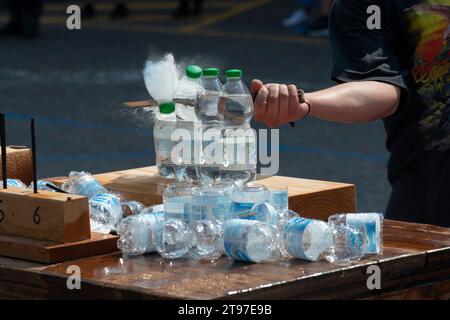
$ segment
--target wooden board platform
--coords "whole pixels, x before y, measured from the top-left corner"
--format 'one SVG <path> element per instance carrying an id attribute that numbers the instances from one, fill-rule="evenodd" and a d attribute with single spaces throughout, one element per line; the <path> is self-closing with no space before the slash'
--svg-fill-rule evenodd
<path id="1" fill-rule="evenodd" d="M 269 188 L 274 185 L 287 185 L 289 189 L 289 207 L 303 216 L 326 220 L 331 215 L 335 213 L 341 213 L 356 212 L 356 207 L 355 186 L 350 184 L 295 178 L 278 176 L 264 178 L 260 177 L 257 182 L 265 185 Z M 173 180 L 161 178 L 158 174 L 155 166 L 135 169 L 127 170 L 94 175 L 107 189 L 119 192 L 127 199 L 139 201 L 147 205 L 157 204 L 162 202 L 162 194 L 167 184 L 173 182 Z M 65 178 L 54 178 L 53 182 L 60 185 L 67 179 Z"/>
<path id="2" fill-rule="evenodd" d="M 119 253 L 93 257 L 48 266 L 0 257 L 0 298 L 27 298 L 40 299 L 55 298 L 124 299 L 128 298 L 139 299 L 450 299 L 450 230 L 433 226 L 390 221 L 385 221 L 384 240 L 384 255 L 372 256 L 346 267 L 333 265 L 327 262 L 307 262 L 295 260 L 273 264 L 250 264 L 234 262 L 224 257 L 213 263 L 200 263 L 189 260 L 176 260 L 168 263 L 155 254 L 126 259 Z M 81 290 L 68 290 L 66 285 L 67 269 L 71 265 L 80 266 L 82 279 Z M 381 270 L 381 290 L 369 290 L 366 285 L 368 277 L 367 267 L 377 265 Z"/>
<path id="3" fill-rule="evenodd" d="M 29 148 L 22 146 L 7 146 L 6 150 L 7 158 L 7 162 L 8 178 L 18 179 L 28 185 L 32 182 L 32 158 L 31 151 Z M 0 169 L 0 180 L 2 180 L 2 173 Z M 1 157 L 0 158 L 0 167 L 1 165 Z M 1 149 L 0 154 L 1 155 Z"/>
<path id="4" fill-rule="evenodd" d="M 77 259 L 92 256 L 106 254 L 118 251 L 117 244 L 118 236 L 99 233 L 92 233 L 90 239 L 68 243 L 60 243 L 49 241 L 30 239 L 29 238 L 0 235 L 0 255 L 10 257 L 50 264 L 65 261 Z"/>

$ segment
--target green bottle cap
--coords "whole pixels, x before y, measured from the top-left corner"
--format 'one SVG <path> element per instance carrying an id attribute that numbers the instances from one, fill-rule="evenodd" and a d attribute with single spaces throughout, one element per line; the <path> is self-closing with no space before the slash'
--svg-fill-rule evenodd
<path id="1" fill-rule="evenodd" d="M 165 114 L 169 114 L 175 111 L 175 104 L 172 102 L 164 102 L 166 103 L 162 103 L 159 105 L 159 109 L 160 113 Z"/>
<path id="2" fill-rule="evenodd" d="M 203 76 L 217 76 L 215 77 L 219 76 L 219 69 L 217 68 L 207 68 L 203 69 Z"/>
<path id="3" fill-rule="evenodd" d="M 226 71 L 226 77 L 229 78 L 241 78 L 242 76 L 242 70 L 238 69 L 231 69 Z"/>
<path id="4" fill-rule="evenodd" d="M 201 77 L 202 73 L 202 69 L 199 66 L 195 65 L 189 65 L 186 69 L 186 74 L 189 78 L 193 79 L 197 79 Z"/>

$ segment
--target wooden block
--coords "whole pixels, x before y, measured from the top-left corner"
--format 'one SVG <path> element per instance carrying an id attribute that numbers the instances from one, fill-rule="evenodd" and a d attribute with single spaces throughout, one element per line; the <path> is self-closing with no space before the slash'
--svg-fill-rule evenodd
<path id="1" fill-rule="evenodd" d="M 0 235 L 0 255 L 15 258 L 32 261 L 46 263 L 54 263 L 83 258 L 98 255 L 106 254 L 118 251 L 117 244 L 118 236 L 99 233 L 93 233 L 90 239 L 69 243 L 59 243 L 50 241 L 30 239 L 29 238 Z"/>
<path id="2" fill-rule="evenodd" d="M 337 213 L 345 213 L 356 212 L 356 205 L 355 186 L 350 184 L 295 178 L 279 176 L 271 177 L 258 177 L 257 183 L 263 184 L 269 187 L 277 185 L 287 185 L 289 192 L 289 205 L 291 209 L 301 214 L 302 216 L 325 220 L 331 215 Z M 167 184 L 173 182 L 173 180 L 163 178 L 159 176 L 156 167 L 146 167 L 144 168 L 132 169 L 95 175 L 99 182 L 103 184 L 107 189 L 119 192 L 128 199 L 139 201 L 146 205 L 150 205 L 157 204 L 162 202 L 162 195 Z M 53 182 L 60 185 L 68 178 L 55 178 Z"/>
<path id="3" fill-rule="evenodd" d="M 6 148 L 7 158 L 7 164 L 8 178 L 18 179 L 28 185 L 32 182 L 32 161 L 31 150 L 26 147 L 18 146 L 9 146 Z M 3 180 L 1 169 L 0 171 L 0 180 Z M 0 167 L 1 165 L 1 157 L 0 158 Z M 1 149 L 0 154 L 1 155 Z"/>
<path id="4" fill-rule="evenodd" d="M 5 190 L 0 190 L 0 234 L 7 235 L 54 241 L 62 243 L 90 239 L 90 226 L 88 201 L 86 197 L 82 196 L 59 193 L 44 191 L 34 194 L 32 190 L 15 188 L 9 188 Z"/>

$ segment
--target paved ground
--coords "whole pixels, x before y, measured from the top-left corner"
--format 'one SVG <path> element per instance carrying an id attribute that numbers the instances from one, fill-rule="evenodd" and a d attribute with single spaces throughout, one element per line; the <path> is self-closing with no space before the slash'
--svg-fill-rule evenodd
<path id="1" fill-rule="evenodd" d="M 148 56 L 164 52 L 173 52 L 178 60 L 196 62 L 201 65 L 215 65 L 222 68 L 239 67 L 245 69 L 245 80 L 249 82 L 254 76 L 267 81 L 296 83 L 308 90 L 320 89 L 330 84 L 329 76 L 331 53 L 326 39 L 305 39 L 281 27 L 280 20 L 289 14 L 297 1 L 252 0 L 248 1 L 222 1 L 206 0 L 206 12 L 201 20 L 173 21 L 170 15 L 177 1 L 140 1 L 131 2 L 132 17 L 119 22 L 108 20 L 107 14 L 112 5 L 107 2 L 99 3 L 100 16 L 92 20 L 83 20 L 81 31 L 70 31 L 65 28 L 66 6 L 77 2 L 52 1 L 46 5 L 42 36 L 35 41 L 0 38 L 0 111 L 8 113 L 8 144 L 29 144 L 27 118 L 32 115 L 37 119 L 39 155 L 39 173 L 41 177 L 67 174 L 71 168 L 99 172 L 150 165 L 154 164 L 154 158 L 151 123 L 145 116 L 133 113 L 120 106 L 121 102 L 146 98 L 146 91 L 141 73 L 142 66 Z M 308 119 L 293 128 L 285 127 L 281 129 L 282 154 L 280 174 L 310 178 L 356 183 L 359 209 L 383 211 L 389 192 L 386 176 L 387 153 L 384 148 L 385 135 L 381 122 L 362 125 L 343 125 Z M 5 21 L 4 11 L 0 21 Z"/>

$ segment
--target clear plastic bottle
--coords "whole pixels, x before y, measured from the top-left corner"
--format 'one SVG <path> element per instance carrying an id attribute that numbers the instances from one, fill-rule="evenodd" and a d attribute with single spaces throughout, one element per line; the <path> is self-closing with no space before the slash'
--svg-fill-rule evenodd
<path id="1" fill-rule="evenodd" d="M 113 230 L 123 217 L 123 213 L 122 206 L 120 199 L 115 195 L 107 193 L 99 194 L 90 199 L 89 202 L 91 225 L 91 230 L 98 232 L 108 233 Z"/>
<path id="2" fill-rule="evenodd" d="M 252 97 L 242 80 L 242 71 L 238 69 L 226 70 L 227 83 L 225 83 L 223 93 L 219 100 L 219 104 L 218 109 L 224 125 L 223 133 L 224 145 L 224 164 L 221 171 L 221 179 L 225 181 L 233 181 L 239 185 L 243 185 L 247 182 L 252 181 L 256 178 L 256 166 L 257 162 L 256 145 L 256 133 L 250 126 L 250 122 L 253 115 L 253 102 Z"/>
<path id="3" fill-rule="evenodd" d="M 9 179 L 8 177 L 7 181 L 7 185 L 8 187 L 23 188 L 27 188 L 27 187 L 21 180 L 15 179 Z M 0 188 L 3 188 L 3 180 L 0 180 Z"/>
<path id="4" fill-rule="evenodd" d="M 362 235 L 367 243 L 365 254 L 382 254 L 383 250 L 382 234 L 383 226 L 383 215 L 379 213 L 358 213 L 356 214 L 340 214 L 331 216 L 328 220 L 329 224 L 333 227 L 337 225 L 346 225 L 354 228 L 360 231 Z"/>
<path id="5" fill-rule="evenodd" d="M 177 104 L 177 129 L 184 129 L 187 134 L 186 138 L 190 140 L 184 142 L 190 146 L 189 148 L 185 148 L 186 154 L 180 154 L 181 163 L 177 168 L 178 170 L 176 174 L 178 180 L 191 182 L 198 180 L 197 167 L 201 161 L 201 122 L 197 117 L 194 108 L 181 104 Z M 185 75 L 178 83 L 175 95 L 176 99 L 185 99 L 195 101 L 199 92 L 203 90 L 201 76 L 202 70 L 199 66 L 193 65 L 189 65 L 185 71 Z"/>
<path id="6" fill-rule="evenodd" d="M 62 189 L 67 192 L 74 194 L 86 196 L 90 199 L 99 194 L 108 193 L 108 190 L 101 185 L 90 173 L 86 172 L 80 172 L 72 171 L 69 175 L 69 179 L 62 185 Z"/>
<path id="7" fill-rule="evenodd" d="M 280 234 L 277 228 L 270 224 L 252 220 L 232 219 L 225 224 L 224 233 L 224 249 L 226 254 L 232 259 L 247 262 L 253 262 L 257 263 L 266 262 L 275 262 L 282 259 L 282 250 L 283 242 Z"/>
<path id="8" fill-rule="evenodd" d="M 270 192 L 265 186 L 259 185 L 250 185 L 237 189 L 232 193 L 231 198 L 231 206 L 230 213 L 233 218 L 240 219 L 251 219 L 252 217 L 251 210 L 255 204 L 262 203 L 269 201 L 270 196 Z"/>
<path id="9" fill-rule="evenodd" d="M 154 126 L 154 133 L 153 131 L 156 159 L 156 163 L 158 170 L 160 176 L 167 178 L 174 178 L 176 170 L 176 162 L 180 161 L 177 159 L 172 159 L 172 151 L 174 144 L 171 138 L 172 133 L 176 128 L 177 121 L 175 113 L 175 106 L 173 102 L 167 102 L 165 103 L 161 103 L 159 107 L 159 111 L 156 116 L 156 120 Z"/>
<path id="10" fill-rule="evenodd" d="M 231 183 L 220 182 L 208 185 L 203 185 L 200 190 L 194 193 L 192 205 L 192 215 L 194 220 L 216 220 L 222 222 L 224 222 L 230 218 L 231 195 L 236 188 L 236 186 Z"/>
<path id="11" fill-rule="evenodd" d="M 219 79 L 219 69 L 215 68 L 204 68 L 202 81 L 203 85 L 203 89 L 198 95 L 195 110 L 197 117 L 202 121 L 202 162 L 198 169 L 199 178 L 204 184 L 208 184 L 220 181 L 221 177 L 221 168 L 224 163 L 224 152 L 222 142 L 222 124 L 221 117 L 218 110 L 219 99 L 223 91 L 223 85 Z M 221 149 L 213 151 L 214 144 Z"/>
<path id="12" fill-rule="evenodd" d="M 191 231 L 187 224 L 183 221 L 179 219 L 168 218 L 164 218 L 162 225 L 161 230 L 157 235 L 156 247 L 157 251 L 163 258 L 170 259 L 175 259 L 183 257 L 188 253 L 192 246 L 193 240 Z"/>
<path id="13" fill-rule="evenodd" d="M 229 211 L 231 203 L 230 196 L 236 186 L 228 183 L 218 183 L 211 185 L 205 185 L 198 191 L 194 193 L 192 205 L 192 218 L 189 225 L 193 235 L 193 246 L 190 252 L 190 257 L 195 259 L 206 260 L 213 260 L 218 258 L 224 253 L 223 244 L 223 224 L 229 217 Z"/>
<path id="14" fill-rule="evenodd" d="M 122 206 L 123 214 L 125 217 L 132 215 L 136 215 L 141 213 L 145 208 L 145 207 L 142 203 L 137 201 L 131 200 L 132 201 L 128 201 L 122 202 Z"/>
<path id="15" fill-rule="evenodd" d="M 258 203 L 254 205 L 250 211 L 248 216 L 246 216 L 246 219 L 251 220 L 255 220 L 268 223 L 274 225 L 278 225 L 280 221 L 281 217 L 281 213 L 278 212 L 271 204 L 267 202 L 262 202 L 264 203 Z"/>
<path id="16" fill-rule="evenodd" d="M 317 261 L 323 258 L 333 244 L 333 239 L 331 231 L 327 223 L 322 221 L 298 217 L 290 220 L 283 228 L 283 238 L 285 247 L 290 256 L 300 259 L 310 261 Z"/>
<path id="17" fill-rule="evenodd" d="M 117 243 L 118 248 L 126 255 L 140 255 L 142 254 L 156 251 L 156 240 L 161 230 L 164 219 L 163 212 L 156 212 L 154 213 L 146 213 L 129 216 L 121 221 L 117 228 L 118 233 L 120 237 Z"/>
<path id="18" fill-rule="evenodd" d="M 167 219 L 177 219 L 181 220 L 185 222 L 190 222 L 192 218 L 192 202 L 194 194 L 199 191 L 198 187 L 188 183 L 184 182 L 176 182 L 178 183 L 173 183 L 167 186 L 163 194 L 163 202 L 165 217 Z"/>
<path id="19" fill-rule="evenodd" d="M 329 223 L 330 228 L 333 236 L 333 244 L 329 252 L 326 256 L 326 259 L 330 262 L 339 265 L 346 265 L 350 264 L 354 261 L 357 261 L 364 257 L 368 243 L 366 238 L 360 229 L 348 225 L 337 223 L 338 224 Z"/>

